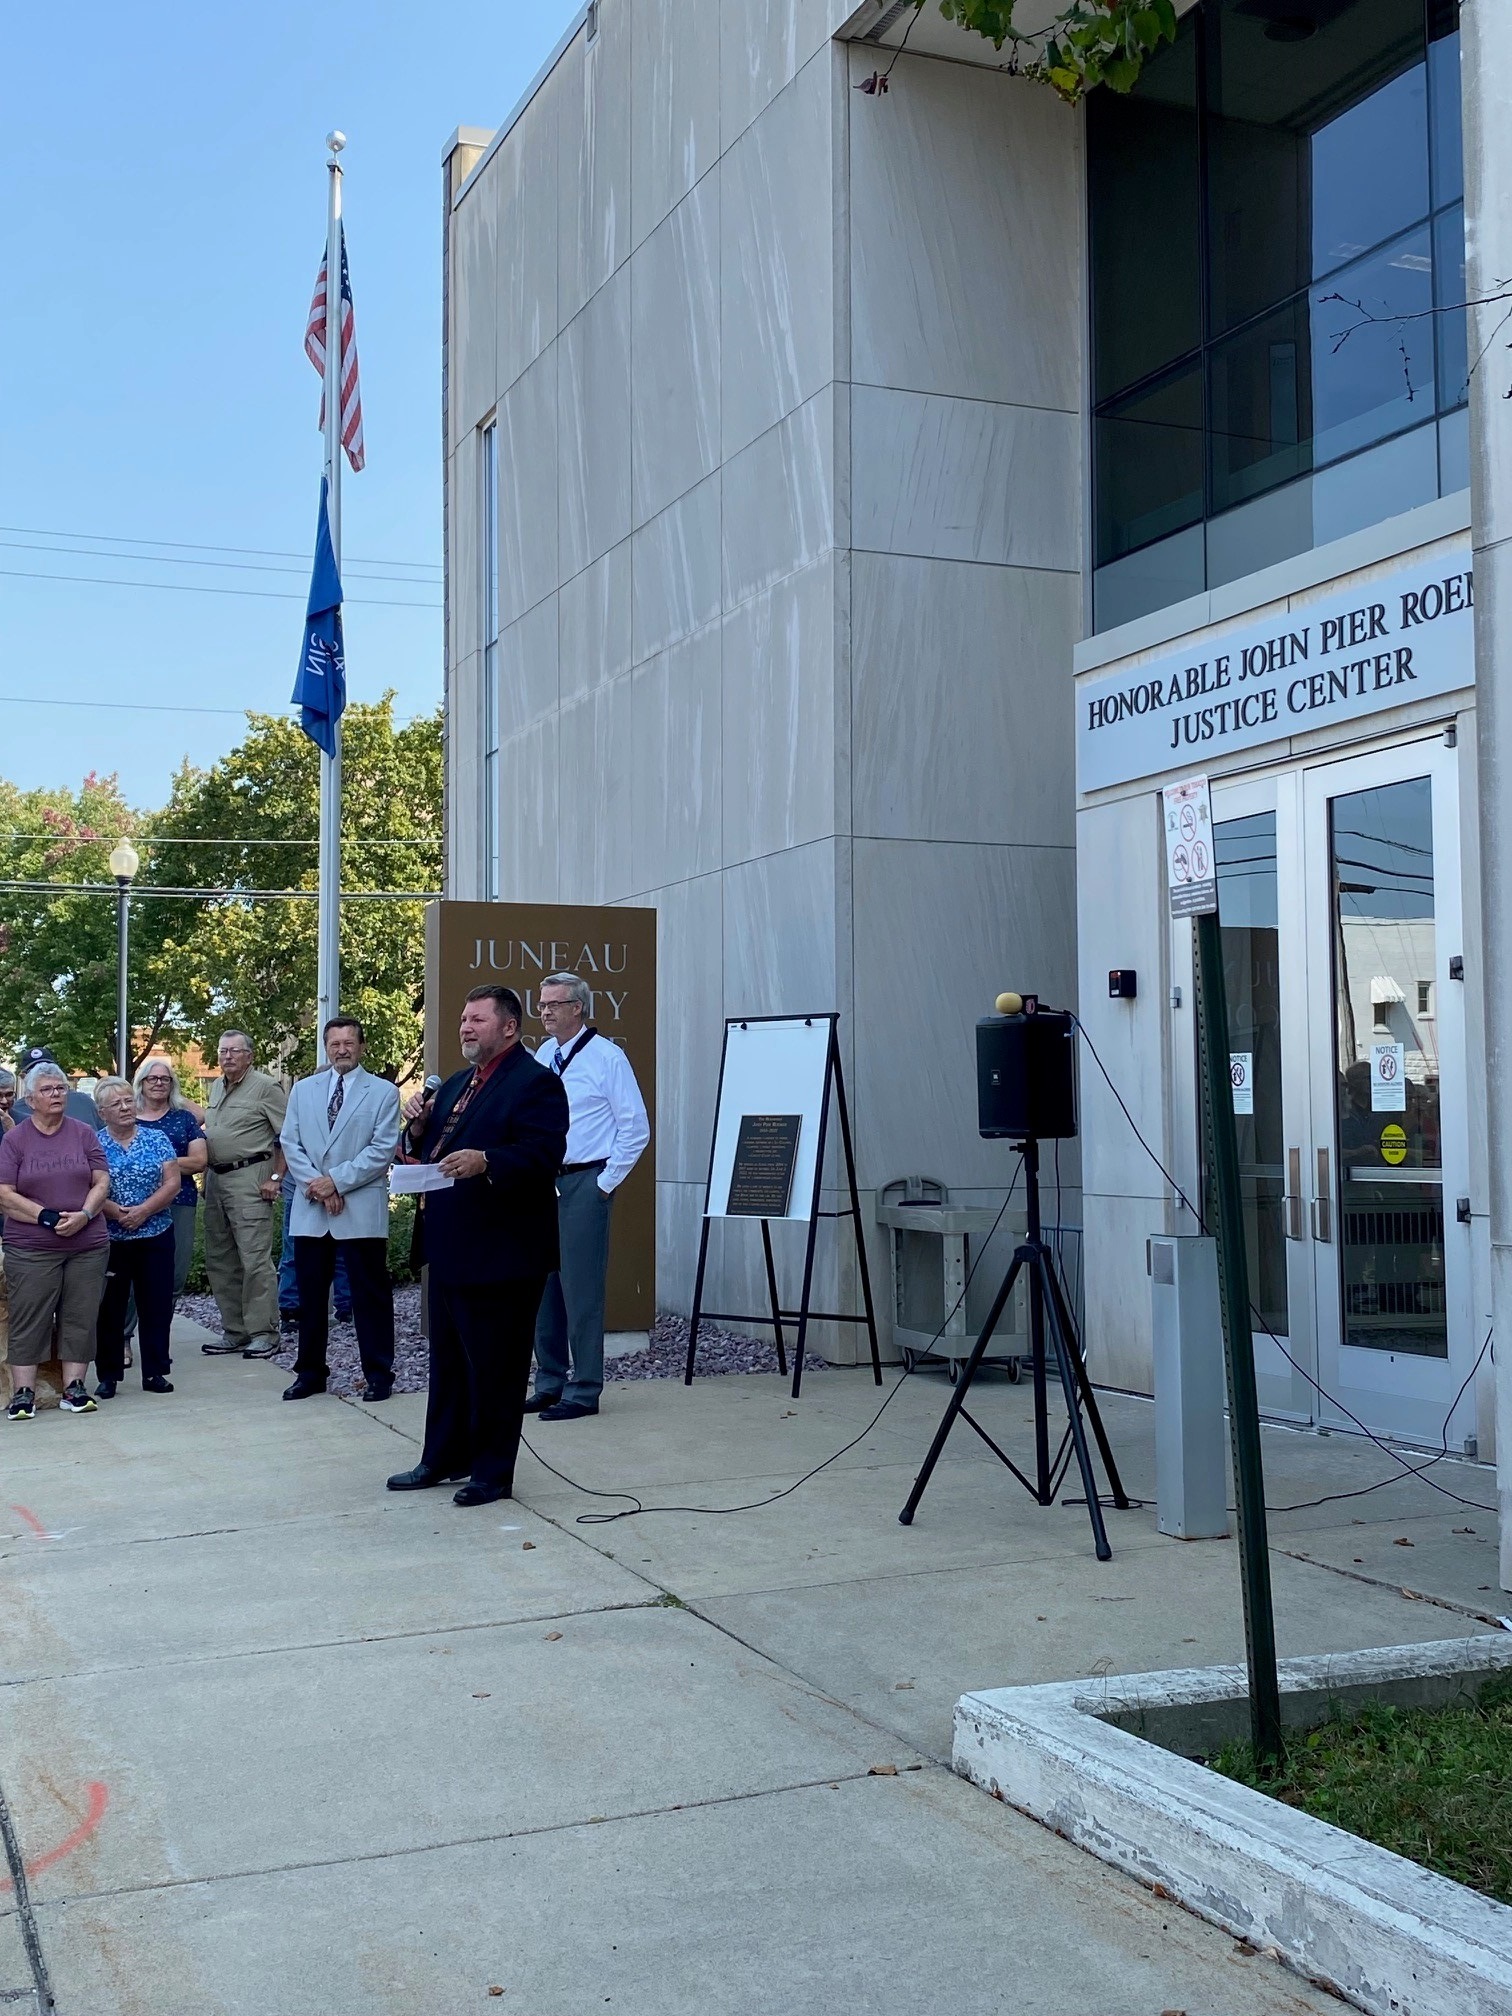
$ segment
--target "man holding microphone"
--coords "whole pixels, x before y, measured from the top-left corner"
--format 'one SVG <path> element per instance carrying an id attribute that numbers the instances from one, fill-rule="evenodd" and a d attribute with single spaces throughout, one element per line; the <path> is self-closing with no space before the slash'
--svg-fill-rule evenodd
<path id="1" fill-rule="evenodd" d="M 605 1302 L 612 1197 L 647 1145 L 651 1134 L 644 1101 L 624 1049 L 600 1034 L 588 1019 L 593 995 L 578 975 L 559 971 L 542 981 L 537 1004 L 547 1035 L 535 1053 L 537 1061 L 559 1078 L 566 1090 L 570 1115 L 566 1153 L 557 1181 L 560 1266 L 547 1280 L 535 1331 L 536 1385 L 527 1409 L 549 1423 L 597 1415 L 603 1383 Z"/>
<path id="2" fill-rule="evenodd" d="M 434 1165 L 443 1185 L 424 1194 L 422 1256 L 429 1270 L 430 1378 L 424 1442 L 418 1464 L 387 1479 L 391 1491 L 423 1490 L 459 1477 L 467 1479 L 453 1497 L 458 1506 L 479 1506 L 510 1496 L 524 1409 L 533 1331 L 544 1282 L 559 1260 L 554 1180 L 565 1156 L 569 1107 L 559 1079 L 538 1064 L 519 1041 L 524 1009 L 517 994 L 502 985 L 476 987 L 465 999 L 460 1020 L 460 1047 L 468 1065 L 433 1092 L 428 1088 L 405 1104 L 407 1146 L 417 1161 Z"/>

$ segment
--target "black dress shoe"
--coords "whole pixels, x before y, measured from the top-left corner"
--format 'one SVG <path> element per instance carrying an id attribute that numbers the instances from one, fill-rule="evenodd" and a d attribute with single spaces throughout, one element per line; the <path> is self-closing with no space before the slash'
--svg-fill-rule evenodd
<path id="1" fill-rule="evenodd" d="M 528 1414 L 542 1412 L 559 1404 L 561 1400 L 561 1393 L 551 1394 L 536 1392 L 526 1399 L 523 1411 Z"/>
<path id="2" fill-rule="evenodd" d="M 597 1403 L 560 1402 L 544 1408 L 540 1411 L 540 1418 L 544 1421 L 564 1421 L 596 1416 L 599 1410 Z"/>
<path id="3" fill-rule="evenodd" d="M 395 1491 L 412 1491 L 438 1487 L 455 1479 L 428 1468 L 420 1463 L 410 1470 L 392 1475 L 387 1479 L 387 1489 Z"/>
<path id="4" fill-rule="evenodd" d="M 364 1402 L 382 1402 L 390 1398 L 393 1390 L 391 1383 L 385 1384 L 368 1380 L 360 1396 Z"/>
<path id="5" fill-rule="evenodd" d="M 110 1399 L 116 1396 L 118 1382 L 113 1378 L 100 1378 L 96 1390 L 96 1399 Z"/>
<path id="6" fill-rule="evenodd" d="M 508 1486 L 492 1485 L 469 1481 L 454 1493 L 453 1503 L 464 1507 L 486 1504 L 511 1498 L 511 1490 Z"/>
<path id="7" fill-rule="evenodd" d="M 296 1378 L 292 1384 L 283 1391 L 283 1400 L 297 1400 L 323 1393 L 328 1389 L 326 1379 L 317 1379 L 302 1377 Z"/>
<path id="8" fill-rule="evenodd" d="M 156 1374 L 149 1376 L 145 1376 L 142 1383 L 144 1391 L 156 1394 L 172 1393 L 174 1388 L 171 1382 L 164 1376 L 160 1374 Z"/>

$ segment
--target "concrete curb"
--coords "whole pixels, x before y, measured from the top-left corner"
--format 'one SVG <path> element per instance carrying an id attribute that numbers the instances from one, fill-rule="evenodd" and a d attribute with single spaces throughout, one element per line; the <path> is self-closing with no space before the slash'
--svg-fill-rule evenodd
<path id="1" fill-rule="evenodd" d="M 1139 1880 L 1168 1892 L 1196 1914 L 1284 1960 L 1374 2016 L 1503 2016 L 1512 2006 L 1512 1910 L 1330 1825 L 1217 1775 L 1176 1750 L 1205 1750 L 1248 1729 L 1246 1675 L 1238 1666 L 1117 1677 L 967 1694 L 956 1704 L 953 1761 L 957 1772 Z M 1300 1727 L 1320 1720 L 1329 1701 L 1385 1696 L 1405 1706 L 1449 1701 L 1469 1681 L 1512 1666 L 1512 1635 L 1499 1635 L 1280 1662 L 1284 1719 Z"/>

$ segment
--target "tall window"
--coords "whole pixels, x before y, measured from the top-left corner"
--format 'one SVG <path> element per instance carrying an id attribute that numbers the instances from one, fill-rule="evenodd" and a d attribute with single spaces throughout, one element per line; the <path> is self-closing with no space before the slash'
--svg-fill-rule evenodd
<path id="1" fill-rule="evenodd" d="M 1101 89 L 1088 99 L 1097 627 L 1105 628 L 1466 486 L 1468 470 L 1463 201 L 1457 0 L 1201 0 L 1126 98 Z"/>
<path id="2" fill-rule="evenodd" d="M 482 602 L 483 676 L 483 841 L 485 893 L 488 901 L 498 901 L 501 891 L 500 820 L 499 593 L 498 562 L 498 471 L 496 426 L 492 422 L 482 430 L 482 561 L 480 572 Z"/>

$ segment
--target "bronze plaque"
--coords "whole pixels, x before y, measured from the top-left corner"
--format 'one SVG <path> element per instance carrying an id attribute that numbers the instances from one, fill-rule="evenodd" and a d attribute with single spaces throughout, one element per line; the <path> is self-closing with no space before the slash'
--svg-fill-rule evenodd
<path id="1" fill-rule="evenodd" d="M 728 1216 L 785 1217 L 788 1211 L 801 1127 L 801 1115 L 743 1115 L 740 1120 L 726 1207 Z"/>
<path id="2" fill-rule="evenodd" d="M 554 970 L 581 976 L 593 991 L 592 1019 L 602 1035 L 622 1044 L 634 1070 L 652 1126 L 651 1141 L 616 1196 L 612 1221 L 605 1328 L 611 1331 L 648 1331 L 655 1319 L 656 985 L 656 914 L 655 909 L 439 900 L 426 906 L 425 1067 L 445 1078 L 464 1066 L 457 1034 L 462 1003 L 472 987 L 495 982 L 513 987 L 525 1006 L 524 1042 L 533 1050 L 545 1037 L 537 1006 L 540 983 Z"/>

